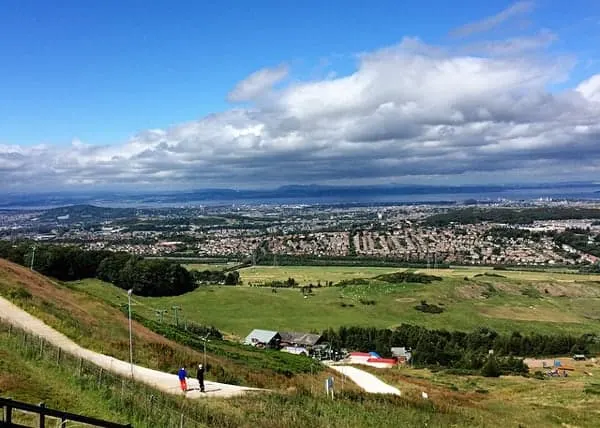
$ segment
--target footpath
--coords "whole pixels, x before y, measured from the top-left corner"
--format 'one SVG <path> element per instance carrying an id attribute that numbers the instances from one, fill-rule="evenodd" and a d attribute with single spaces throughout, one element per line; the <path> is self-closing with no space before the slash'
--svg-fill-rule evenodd
<path id="1" fill-rule="evenodd" d="M 366 392 L 373 393 L 386 394 L 401 395 L 400 390 L 382 381 L 375 376 L 367 372 L 351 366 L 330 365 L 330 368 L 344 375 L 350 379 Z"/>
<path id="2" fill-rule="evenodd" d="M 182 395 L 177 375 L 159 371 L 136 365 L 131 366 L 129 362 L 124 361 L 83 348 L 64 335 L 5 299 L 0 297 L 0 320 L 7 322 L 17 327 L 41 337 L 50 343 L 73 355 L 80 357 L 104 369 L 124 377 L 131 377 L 133 371 L 134 380 L 141 382 L 167 393 Z M 192 398 L 198 398 L 210 396 L 229 397 L 243 394 L 248 391 L 257 391 L 258 389 L 207 381 L 205 381 L 205 393 L 200 393 L 197 379 L 189 378 L 188 383 L 188 391 L 185 397 Z M 193 376 L 195 368 L 188 368 Z"/>

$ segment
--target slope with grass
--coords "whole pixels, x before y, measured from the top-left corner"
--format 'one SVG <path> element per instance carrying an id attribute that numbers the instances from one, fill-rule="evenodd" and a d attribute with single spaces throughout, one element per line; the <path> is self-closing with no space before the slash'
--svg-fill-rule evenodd
<path id="1" fill-rule="evenodd" d="M 497 378 L 487 378 L 479 376 L 458 376 L 445 371 L 434 372 L 424 369 L 403 368 L 399 370 L 380 370 L 366 367 L 365 370 L 375 374 L 389 384 L 402 388 L 403 397 L 420 398 L 425 391 L 432 402 L 443 402 L 453 406 L 458 406 L 480 414 L 485 414 L 498 419 L 498 425 L 502 421 L 506 421 L 505 426 L 519 426 L 536 427 L 565 426 L 592 427 L 597 426 L 597 416 L 600 411 L 600 391 L 597 378 L 600 374 L 600 365 L 592 362 L 574 362 L 568 359 L 562 363 L 575 369 L 567 378 L 504 376 Z M 489 425 L 494 425 L 494 421 L 489 421 Z"/>
<path id="2" fill-rule="evenodd" d="M 94 297 L 71 286 L 55 282 L 15 264 L 0 259 L 0 296 L 4 297 L 83 347 L 125 361 L 129 360 L 129 334 L 127 317 L 118 307 L 106 303 L 103 299 Z M 301 357 L 287 354 L 280 356 L 235 346 L 232 350 L 230 345 L 224 343 L 213 354 L 209 346 L 206 360 L 210 368 L 206 379 L 221 382 L 263 388 L 284 389 L 301 386 L 307 388 L 321 384 L 327 373 L 310 374 L 311 368 L 289 372 L 279 370 L 280 366 L 287 363 L 293 368 L 295 360 L 304 361 Z M 134 320 L 133 327 L 134 359 L 136 363 L 149 368 L 174 374 L 183 365 L 191 368 L 204 359 L 201 346 L 192 349 L 153 331 Z M 136 306 L 133 314 L 138 316 Z"/>
<path id="3" fill-rule="evenodd" d="M 429 274 L 440 275 L 443 279 L 429 284 L 409 283 L 390 283 L 374 278 L 387 271 L 343 267 L 349 280 L 344 287 L 313 288 L 313 293 L 306 299 L 298 288 L 272 290 L 268 288 L 240 286 L 206 286 L 181 296 L 158 298 L 136 298 L 136 310 L 148 317 L 153 317 L 155 309 L 169 309 L 175 305 L 182 307 L 180 314 L 183 319 L 215 326 L 225 332 L 242 338 L 254 328 L 300 331 L 322 331 L 327 328 L 351 325 L 385 328 L 410 323 L 428 327 L 468 331 L 484 326 L 503 332 L 519 331 L 526 333 L 563 333 L 582 334 L 596 331 L 600 325 L 600 276 L 527 272 L 494 272 L 482 269 L 467 269 L 424 271 Z M 75 288 L 107 300 L 116 305 L 125 303 L 126 297 L 124 291 L 95 279 L 72 283 Z M 443 308 L 443 312 L 438 314 L 425 313 L 415 310 L 422 300 Z M 366 272 L 372 275 L 357 281 Z M 173 322 L 174 318 L 169 314 L 168 321 Z M 265 279 L 275 278 L 270 274 Z M 285 270 L 286 275 L 292 272 Z"/>

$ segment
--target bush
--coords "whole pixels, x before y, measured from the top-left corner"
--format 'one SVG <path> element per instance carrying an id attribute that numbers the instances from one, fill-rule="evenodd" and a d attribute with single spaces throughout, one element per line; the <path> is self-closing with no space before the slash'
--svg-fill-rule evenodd
<path id="1" fill-rule="evenodd" d="M 487 377 L 500 377 L 501 373 L 501 371 L 494 357 L 490 356 L 487 361 L 484 365 L 481 371 L 482 376 Z"/>
<path id="2" fill-rule="evenodd" d="M 415 309 L 422 312 L 427 313 L 438 314 L 444 312 L 444 308 L 441 307 L 434 304 L 429 304 L 424 300 L 422 300 L 420 305 L 415 306 Z"/>
<path id="3" fill-rule="evenodd" d="M 424 274 L 406 271 L 404 272 L 399 272 L 388 274 L 379 275 L 374 279 L 390 283 L 417 283 L 428 284 L 434 281 L 440 281 L 443 279 L 437 276 Z"/>

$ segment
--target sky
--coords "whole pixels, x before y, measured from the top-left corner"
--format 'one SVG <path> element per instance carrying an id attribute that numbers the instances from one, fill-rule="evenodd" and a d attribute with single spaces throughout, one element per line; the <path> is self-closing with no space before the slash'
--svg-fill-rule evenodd
<path id="1" fill-rule="evenodd" d="M 394 183 L 467 184 L 591 180 L 600 179 L 600 2 L 595 0 L 479 1 L 412 0 L 400 1 L 222 1 L 218 2 L 113 0 L 89 1 L 4 0 L 0 5 L 0 190 L 160 189 L 165 190 L 220 187 L 261 188 L 292 184 L 380 184 Z"/>

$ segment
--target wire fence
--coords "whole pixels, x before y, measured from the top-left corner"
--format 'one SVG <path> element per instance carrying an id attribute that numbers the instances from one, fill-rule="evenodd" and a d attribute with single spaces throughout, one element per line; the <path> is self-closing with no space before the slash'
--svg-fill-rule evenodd
<path id="1" fill-rule="evenodd" d="M 0 336 L 24 360 L 35 361 L 50 367 L 73 380 L 81 390 L 96 390 L 111 409 L 120 414 L 135 427 L 173 427 L 188 428 L 201 426 L 212 425 L 208 407 L 202 403 L 187 401 L 182 397 L 166 394 L 145 385 L 114 374 L 79 357 L 73 355 L 50 343 L 43 338 L 11 325 L 0 318 Z"/>

